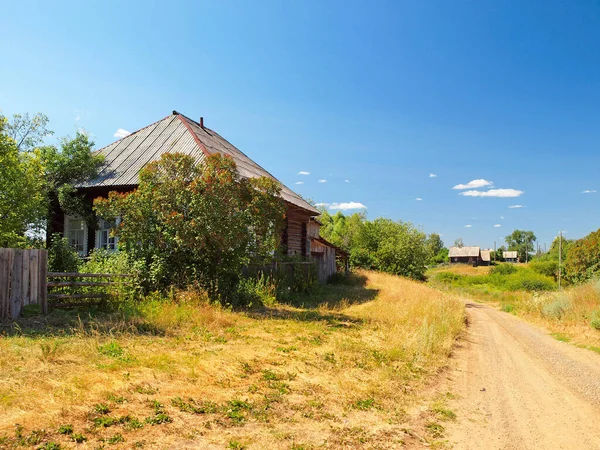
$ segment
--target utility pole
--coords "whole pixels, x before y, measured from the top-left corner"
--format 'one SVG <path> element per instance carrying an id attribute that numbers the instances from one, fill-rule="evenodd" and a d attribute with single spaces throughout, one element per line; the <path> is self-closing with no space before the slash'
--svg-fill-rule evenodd
<path id="1" fill-rule="evenodd" d="M 560 291 L 561 289 L 561 282 L 562 262 L 562 229 L 559 233 L 559 257 L 558 278 L 558 287 Z"/>

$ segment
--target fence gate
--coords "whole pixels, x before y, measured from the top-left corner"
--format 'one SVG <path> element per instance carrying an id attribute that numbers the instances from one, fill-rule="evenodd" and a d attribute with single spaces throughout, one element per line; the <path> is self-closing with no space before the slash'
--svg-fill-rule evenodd
<path id="1" fill-rule="evenodd" d="M 0 320 L 16 320 L 20 315 L 23 307 L 30 304 L 39 304 L 43 313 L 47 313 L 48 308 L 47 299 L 47 250 L 40 249 L 28 250 L 0 248 Z"/>

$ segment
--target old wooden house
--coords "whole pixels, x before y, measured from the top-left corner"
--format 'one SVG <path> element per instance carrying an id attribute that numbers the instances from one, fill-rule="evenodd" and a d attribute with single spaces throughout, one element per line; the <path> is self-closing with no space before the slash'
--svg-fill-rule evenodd
<path id="1" fill-rule="evenodd" d="M 78 190 L 84 193 L 87 201 L 92 202 L 94 198 L 107 196 L 110 191 L 129 192 L 137 187 L 139 171 L 149 163 L 160 158 L 161 154 L 178 152 L 194 157 L 199 163 L 209 155 L 217 153 L 229 156 L 235 160 L 240 175 L 247 178 L 265 176 L 275 178 L 258 164 L 213 130 L 204 126 L 203 117 L 198 121 L 193 120 L 173 110 L 173 113 L 162 119 L 112 143 L 98 151 L 105 156 L 105 164 L 96 178 L 78 186 Z M 282 240 L 289 255 L 299 255 L 308 259 L 312 257 L 319 268 L 319 278 L 325 280 L 335 272 L 336 256 L 340 256 L 340 250 L 319 237 L 319 223 L 314 219 L 321 213 L 300 196 L 281 183 L 281 195 L 287 207 L 285 223 Z M 58 210 L 52 227 L 54 231 L 62 232 L 72 246 L 82 257 L 95 248 L 114 250 L 118 247 L 118 242 L 110 234 L 110 224 L 101 219 L 94 228 L 90 230 L 82 218 L 65 215 Z"/>
<path id="2" fill-rule="evenodd" d="M 505 262 L 516 263 L 520 262 L 519 261 L 518 256 L 518 252 L 516 251 L 503 251 L 503 258 Z"/>
<path id="3" fill-rule="evenodd" d="M 450 247 L 449 252 L 449 259 L 450 263 L 459 263 L 477 265 L 481 265 L 482 261 L 480 247 L 474 246 L 464 246 L 462 247 Z"/>

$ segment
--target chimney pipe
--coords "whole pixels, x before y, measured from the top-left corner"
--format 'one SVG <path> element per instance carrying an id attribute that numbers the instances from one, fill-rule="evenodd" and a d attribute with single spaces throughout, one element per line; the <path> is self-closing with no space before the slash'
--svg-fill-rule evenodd
<path id="1" fill-rule="evenodd" d="M 204 128 L 204 121 L 203 117 L 200 117 L 200 127 L 203 128 Z"/>

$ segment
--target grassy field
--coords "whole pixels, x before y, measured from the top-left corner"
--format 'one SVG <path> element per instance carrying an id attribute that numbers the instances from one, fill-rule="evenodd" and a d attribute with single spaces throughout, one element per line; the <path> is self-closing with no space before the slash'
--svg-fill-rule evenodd
<path id="1" fill-rule="evenodd" d="M 428 276 L 431 284 L 446 291 L 472 299 L 494 303 L 503 311 L 519 315 L 545 328 L 559 340 L 566 341 L 600 352 L 600 281 L 594 281 L 579 285 L 569 286 L 559 292 L 556 284 L 551 278 L 540 275 L 524 264 L 516 265 L 516 272 L 494 275 L 492 267 L 444 266 L 429 271 Z M 539 291 L 534 287 L 543 287 Z"/>
<path id="2" fill-rule="evenodd" d="M 208 303 L 202 295 L 182 291 L 169 301 L 151 297 L 141 304 L 124 306 L 119 312 L 54 312 L 46 317 L 33 317 L 0 327 L 0 448 L 228 448 L 232 449 L 397 448 L 414 438 L 434 444 L 443 435 L 440 421 L 453 415 L 443 408 L 443 398 L 429 404 L 431 419 L 414 428 L 409 412 L 426 400 L 419 393 L 445 364 L 455 341 L 463 329 L 464 313 L 462 302 L 419 283 L 388 275 L 364 272 L 338 285 L 324 287 L 314 295 L 296 298 L 296 306 L 280 305 L 237 313 Z"/>

